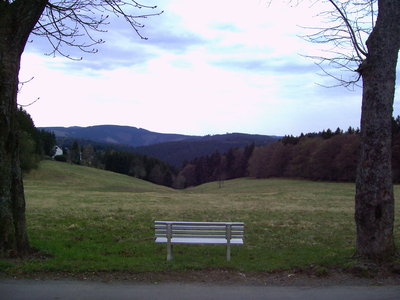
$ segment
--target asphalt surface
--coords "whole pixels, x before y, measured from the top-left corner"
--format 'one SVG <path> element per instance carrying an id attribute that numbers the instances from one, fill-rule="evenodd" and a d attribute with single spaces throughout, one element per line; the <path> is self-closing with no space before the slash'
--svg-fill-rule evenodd
<path id="1" fill-rule="evenodd" d="M 96 299 L 156 299 L 170 300 L 189 299 L 206 299 L 231 300 L 244 299 L 248 300 L 269 299 L 285 299 L 308 300 L 319 299 L 328 300 L 332 299 L 347 300 L 400 300 L 400 286 L 346 286 L 302 287 L 255 286 L 233 285 L 219 285 L 184 283 L 109 283 L 86 281 L 44 280 L 12 280 L 0 279 L 0 300 L 28 299 L 33 300 L 38 299 L 42 300 L 51 299 L 83 299 L 87 300 Z"/>

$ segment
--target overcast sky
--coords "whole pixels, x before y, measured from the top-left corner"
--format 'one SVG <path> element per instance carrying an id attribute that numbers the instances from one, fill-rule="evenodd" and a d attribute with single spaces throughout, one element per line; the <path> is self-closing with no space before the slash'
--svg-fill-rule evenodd
<path id="1" fill-rule="evenodd" d="M 106 124 L 125 125 L 143 128 L 158 132 L 202 135 L 236 132 L 276 135 L 297 134 L 328 129 L 359 127 L 361 100 L 361 89 L 350 91 L 342 87 L 326 88 L 319 85 L 335 85 L 331 79 L 319 76 L 320 70 L 315 63 L 303 55 L 314 55 L 320 46 L 306 42 L 297 36 L 306 33 L 300 26 L 315 26 L 317 8 L 304 5 L 294 7 L 281 0 L 274 1 L 268 6 L 266 0 L 204 0 L 200 1 L 182 0 L 149 0 L 144 3 L 158 4 L 158 10 L 165 10 L 162 15 L 142 20 L 145 27 L 140 32 L 149 39 L 142 41 L 122 19 L 112 20 L 107 33 L 102 36 L 107 43 L 100 45 L 98 54 L 84 55 L 83 61 L 74 61 L 61 57 L 51 57 L 43 55 L 51 49 L 45 40 L 35 40 L 26 47 L 21 66 L 20 81 L 32 80 L 24 85 L 19 95 L 19 104 L 28 104 L 40 98 L 37 102 L 25 108 L 31 114 L 36 126 L 88 126 Z M 399 101 L 396 95 L 395 106 L 395 115 L 399 114 Z M 83 55 L 74 49 L 65 51 L 79 57 Z"/>

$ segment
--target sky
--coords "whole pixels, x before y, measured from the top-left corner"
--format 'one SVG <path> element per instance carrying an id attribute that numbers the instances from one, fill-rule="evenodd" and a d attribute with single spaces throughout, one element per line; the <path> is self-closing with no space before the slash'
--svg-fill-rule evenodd
<path id="1" fill-rule="evenodd" d="M 80 54 L 77 49 L 65 49 L 71 56 L 84 58 L 78 62 L 61 56 L 47 56 L 52 49 L 46 40 L 33 37 L 27 45 L 23 54 L 19 79 L 24 83 L 19 93 L 18 102 L 31 116 L 37 127 L 60 126 L 90 126 L 108 124 L 132 126 L 158 132 L 196 135 L 221 134 L 235 132 L 272 135 L 296 135 L 328 129 L 359 127 L 361 108 L 361 88 L 350 90 L 343 87 L 324 87 L 338 84 L 331 78 L 321 75 L 321 70 L 309 56 L 316 55 L 323 49 L 324 45 L 312 44 L 299 37 L 308 32 L 304 27 L 315 26 L 320 20 L 317 15 L 321 8 L 304 4 L 292 5 L 288 1 L 242 0 L 146 0 L 141 3 L 158 5 L 157 11 L 164 11 L 161 15 L 138 20 L 145 26 L 139 32 L 149 39 L 142 40 L 122 18 L 111 18 L 110 23 L 101 37 L 107 42 L 98 46 L 98 54 Z M 397 92 L 393 111 L 396 116 L 400 113 Z"/>

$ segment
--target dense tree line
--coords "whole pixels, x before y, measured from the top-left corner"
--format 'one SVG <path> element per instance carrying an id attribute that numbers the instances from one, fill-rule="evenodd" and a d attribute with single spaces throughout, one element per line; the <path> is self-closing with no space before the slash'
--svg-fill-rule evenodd
<path id="1" fill-rule="evenodd" d="M 63 144 L 63 154 L 55 157 L 56 160 L 87 166 L 99 168 L 135 177 L 158 184 L 173 187 L 176 176 L 176 171 L 167 164 L 155 158 L 149 157 L 145 155 L 111 149 L 101 144 L 97 147 L 87 142 L 81 145 L 75 140 L 68 144 Z M 21 167 L 25 172 L 38 167 L 39 162 L 45 157 L 53 157 L 56 140 L 54 133 L 37 129 L 30 115 L 24 110 L 21 107 L 18 111 L 19 136 Z"/>
<path id="2" fill-rule="evenodd" d="M 283 140 L 270 145 L 270 146 L 256 148 L 249 162 L 249 175 L 257 178 L 280 177 L 302 178 L 314 180 L 343 181 L 355 181 L 358 156 L 359 152 L 359 135 L 346 133 L 333 136 L 325 139 L 319 136 L 312 137 L 304 136 L 296 144 L 287 143 Z"/>
<path id="3" fill-rule="evenodd" d="M 346 132 L 338 128 L 334 131 L 328 129 L 321 132 L 306 133 L 296 137 L 292 136 L 286 136 L 279 140 L 263 146 L 255 146 L 254 143 L 244 147 L 235 147 L 224 153 L 217 151 L 210 155 L 198 157 L 184 164 L 182 168 L 178 171 L 163 161 L 146 155 L 116 149 L 100 144 L 92 145 L 86 141 L 81 145 L 76 140 L 64 145 L 64 155 L 55 159 L 82 165 L 99 168 L 131 176 L 158 184 L 176 188 L 184 188 L 214 181 L 220 181 L 243 177 L 267 178 L 272 177 L 302 178 L 311 180 L 342 181 L 353 182 L 355 179 L 360 146 L 359 130 L 349 127 Z M 21 153 L 22 166 L 26 170 L 36 166 L 43 155 L 51 156 L 55 142 L 54 134 L 36 129 L 31 118 L 24 110 L 19 109 Z M 400 182 L 400 116 L 392 121 L 393 135 L 392 153 L 393 159 L 393 182 Z"/>
<path id="4" fill-rule="evenodd" d="M 254 151 L 249 163 L 249 176 L 258 178 L 279 177 L 284 177 L 301 178 L 315 180 L 340 181 L 355 181 L 359 154 L 360 138 L 358 129 L 349 128 L 346 133 L 340 130 L 333 131 L 329 130 L 318 133 L 303 134 L 298 137 L 286 136 L 279 141 L 264 147 L 257 147 Z M 400 116 L 392 121 L 393 133 L 392 156 L 393 182 L 400 182 Z"/>
<path id="5" fill-rule="evenodd" d="M 234 148 L 223 154 L 217 152 L 212 155 L 197 158 L 187 163 L 178 174 L 175 187 L 182 188 L 198 185 L 207 182 L 224 180 L 248 176 L 258 178 L 280 177 L 299 178 L 314 180 L 354 182 L 356 177 L 356 173 L 359 156 L 360 137 L 359 130 L 349 127 L 346 132 L 338 128 L 334 131 L 328 129 L 321 132 L 302 134 L 296 137 L 292 136 L 286 136 L 279 140 L 264 146 L 255 147 L 251 145 L 244 148 Z M 393 135 L 392 152 L 393 182 L 400 182 L 400 116 L 392 121 Z"/>
<path id="6" fill-rule="evenodd" d="M 23 171 L 28 171 L 37 167 L 41 159 L 45 156 L 52 156 L 56 140 L 54 133 L 52 133 L 42 130 L 36 128 L 33 121 L 28 113 L 23 109 L 19 108 L 17 112 L 18 130 L 18 136 L 20 147 L 20 159 L 21 167 Z"/>
<path id="7" fill-rule="evenodd" d="M 63 145 L 63 155 L 54 157 L 57 160 L 92 167 L 103 169 L 149 181 L 154 183 L 171 187 L 174 185 L 176 171 L 166 163 L 160 160 L 144 155 L 131 152 L 115 150 L 109 147 L 105 148 L 103 144 L 98 147 L 87 142 L 81 146 L 78 141 L 73 141 L 70 146 Z"/>
<path id="8" fill-rule="evenodd" d="M 172 187 L 175 179 L 175 172 L 170 166 L 160 160 L 143 155 L 127 152 L 120 152 L 112 150 L 104 152 L 102 161 L 105 169 L 119 173 L 128 175 L 158 184 Z"/>
<path id="9" fill-rule="evenodd" d="M 135 152 L 157 158 L 177 168 L 181 168 L 189 161 L 191 161 L 198 157 L 209 156 L 215 152 L 224 153 L 228 152 L 232 148 L 241 148 L 253 143 L 257 146 L 259 146 L 267 144 L 278 139 L 277 137 L 273 136 L 236 133 L 225 133 L 227 134 L 209 135 L 201 137 L 193 137 L 188 139 L 177 141 L 138 147 L 131 149 Z"/>
<path id="10" fill-rule="evenodd" d="M 181 171 L 179 172 L 174 186 L 178 188 L 184 188 L 189 186 L 193 186 L 212 181 L 219 181 L 248 176 L 247 170 L 248 162 L 255 147 L 253 143 L 243 148 L 232 148 L 227 152 L 221 155 L 217 150 L 214 154 L 197 158 L 185 164 Z"/>

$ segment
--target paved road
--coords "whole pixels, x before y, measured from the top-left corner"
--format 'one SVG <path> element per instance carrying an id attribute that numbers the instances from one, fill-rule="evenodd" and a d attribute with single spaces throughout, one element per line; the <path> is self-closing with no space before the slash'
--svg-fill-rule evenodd
<path id="1" fill-rule="evenodd" d="M 8 300 L 25 299 L 29 300 L 82 299 L 88 300 L 95 299 L 128 299 L 132 300 L 141 299 L 159 299 L 168 300 L 191 299 L 195 300 L 200 299 L 236 300 L 243 299 L 247 300 L 270 299 L 283 299 L 310 300 L 315 299 L 334 300 L 396 300 L 400 299 L 400 286 L 347 286 L 313 287 L 242 286 L 226 285 L 212 285 L 173 283 L 152 284 L 132 283 L 111 283 L 76 281 L 38 280 L 10 280 L 0 279 L 0 299 Z"/>

